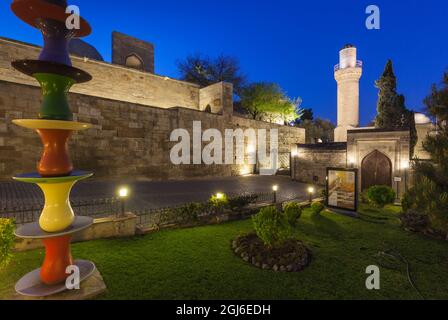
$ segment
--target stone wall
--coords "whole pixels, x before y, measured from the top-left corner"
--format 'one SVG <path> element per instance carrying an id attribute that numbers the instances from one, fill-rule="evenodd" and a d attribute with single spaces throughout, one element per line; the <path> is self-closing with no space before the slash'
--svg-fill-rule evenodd
<path id="1" fill-rule="evenodd" d="M 138 104 L 107 99 L 75 93 L 69 93 L 69 101 L 76 120 L 93 124 L 93 128 L 83 132 L 76 133 L 73 137 L 70 148 L 73 161 L 77 168 L 96 171 L 96 177 L 119 178 L 145 178 L 154 180 L 237 175 L 251 172 L 249 165 L 173 165 L 170 160 L 170 150 L 176 143 L 170 141 L 170 134 L 174 129 L 183 128 L 192 133 L 193 121 L 202 121 L 202 129 L 215 128 L 222 132 L 226 129 L 244 128 L 263 129 L 277 128 L 279 132 L 279 151 L 288 152 L 295 144 L 305 142 L 305 130 L 235 117 L 227 114 L 219 115 L 183 108 L 162 109 Z M 0 178 L 8 180 L 12 174 L 34 171 L 42 149 L 41 143 L 36 133 L 16 126 L 11 123 L 12 119 L 36 118 L 41 102 L 40 89 L 33 86 L 0 81 Z M 229 103 L 229 91 L 224 96 L 224 105 Z"/>
<path id="2" fill-rule="evenodd" d="M 211 85 L 205 88 L 200 89 L 199 109 L 204 112 L 210 106 L 210 112 L 216 114 L 220 114 L 233 115 L 233 88 L 232 84 L 226 83 L 216 83 L 218 84 Z"/>
<path id="3" fill-rule="evenodd" d="M 262 129 L 279 128 L 279 149 L 288 152 L 298 143 L 304 143 L 305 133 L 303 129 L 286 127 L 237 117 L 233 117 L 233 89 L 231 84 L 219 83 L 203 88 L 193 84 L 167 78 L 121 66 L 81 58 L 72 56 L 74 66 L 85 70 L 93 76 L 93 80 L 87 83 L 74 86 L 69 95 L 69 101 L 76 121 L 94 124 L 92 129 L 74 134 L 70 148 L 73 161 L 77 168 L 96 171 L 96 177 L 119 178 L 143 178 L 160 180 L 215 176 L 226 176 L 252 173 L 254 168 L 249 165 L 173 165 L 170 160 L 170 150 L 177 142 L 170 142 L 170 136 L 173 130 L 181 128 L 186 129 L 192 137 L 193 121 L 201 121 L 203 131 L 214 127 L 222 133 L 227 129 L 245 128 Z M 34 171 L 41 153 L 42 146 L 36 133 L 13 125 L 12 120 L 26 118 L 35 119 L 41 104 L 40 88 L 35 80 L 16 71 L 11 66 L 11 61 L 22 59 L 36 59 L 41 49 L 39 47 L 11 40 L 0 38 L 0 178 L 8 178 L 16 173 Z M 202 111 L 210 104 L 211 113 Z M 118 46 L 115 50 L 123 51 Z"/>
<path id="4" fill-rule="evenodd" d="M 142 64 L 141 69 L 145 71 L 150 73 L 154 73 L 154 45 L 148 42 L 140 40 L 118 32 L 112 32 L 112 63 L 125 66 L 127 58 L 131 56 L 134 56 L 138 58 Z"/>
<path id="5" fill-rule="evenodd" d="M 93 80 L 87 83 L 73 86 L 71 92 L 97 97 L 133 103 L 161 108 L 183 107 L 196 110 L 200 109 L 200 102 L 199 97 L 200 89 L 197 85 L 168 78 L 104 62 L 83 59 L 72 55 L 73 65 L 93 75 Z M 40 47 L 0 38 L 0 80 L 37 86 L 37 81 L 13 69 L 11 65 L 11 61 L 22 59 L 36 59 L 41 51 Z"/>
<path id="6" fill-rule="evenodd" d="M 327 173 L 326 171 L 327 167 L 345 168 L 347 165 L 347 158 L 346 143 L 330 143 L 326 144 L 299 145 L 293 159 L 293 178 L 297 181 L 310 184 L 325 185 Z"/>

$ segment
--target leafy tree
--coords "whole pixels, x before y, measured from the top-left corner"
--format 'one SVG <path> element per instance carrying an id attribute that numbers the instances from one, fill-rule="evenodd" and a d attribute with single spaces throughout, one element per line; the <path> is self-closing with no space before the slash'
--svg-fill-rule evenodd
<path id="1" fill-rule="evenodd" d="M 221 55 L 215 58 L 212 58 L 198 54 L 189 56 L 184 60 L 178 62 L 177 66 L 182 80 L 198 84 L 202 87 L 204 87 L 221 82 L 225 82 L 232 83 L 234 88 L 234 92 L 239 95 L 246 82 L 246 76 L 241 72 L 239 63 L 236 58 L 229 56 Z"/>
<path id="2" fill-rule="evenodd" d="M 385 69 L 381 78 L 376 81 L 376 86 L 379 90 L 379 96 L 377 104 L 377 116 L 375 120 L 375 126 L 378 128 L 393 130 L 400 129 L 409 129 L 411 136 L 411 156 L 412 156 L 418 139 L 415 124 L 414 113 L 406 108 L 405 103 L 405 96 L 397 94 L 397 79 L 394 73 L 392 61 L 388 60 Z"/>
<path id="3" fill-rule="evenodd" d="M 301 99 L 289 99 L 277 84 L 261 82 L 259 83 L 253 83 L 244 88 L 241 93 L 241 105 L 252 118 L 258 120 L 267 120 L 272 122 L 281 120 L 285 123 L 290 123 L 302 115 L 300 107 L 301 103 Z"/>
<path id="4" fill-rule="evenodd" d="M 414 187 L 409 190 L 404 199 L 404 207 L 409 210 L 415 209 L 428 215 L 433 228 L 441 230 L 448 233 L 448 125 L 448 73 L 445 73 L 441 87 L 433 86 L 431 94 L 424 100 L 428 111 L 433 117 L 437 119 L 437 130 L 436 134 L 429 134 L 423 144 L 423 149 L 431 155 L 431 162 L 416 160 L 414 166 Z"/>
<path id="5" fill-rule="evenodd" d="M 308 109 L 304 109 L 303 112 L 302 116 L 299 119 L 299 121 L 310 120 L 310 121 L 314 120 L 314 114 L 312 109 L 310 108 L 306 108 Z"/>
<path id="6" fill-rule="evenodd" d="M 331 121 L 319 118 L 313 120 L 305 120 L 296 122 L 295 126 L 306 129 L 306 143 L 310 144 L 315 143 L 321 141 L 324 143 L 328 143 L 334 141 L 334 133 L 335 125 Z"/>

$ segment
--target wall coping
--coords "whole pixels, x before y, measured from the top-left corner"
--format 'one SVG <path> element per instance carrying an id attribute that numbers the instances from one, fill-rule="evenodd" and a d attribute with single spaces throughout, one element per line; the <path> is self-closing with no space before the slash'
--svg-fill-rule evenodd
<path id="1" fill-rule="evenodd" d="M 124 70 L 130 72 L 136 73 L 141 75 L 150 76 L 162 79 L 162 80 L 171 81 L 188 85 L 197 88 L 202 88 L 198 85 L 193 83 L 175 79 L 170 77 L 147 72 L 111 63 L 104 61 L 100 61 L 91 59 L 87 59 L 71 54 L 71 58 L 78 61 L 86 63 L 91 63 L 99 65 L 106 67 L 114 68 Z M 4 42 L 16 45 L 22 46 L 30 48 L 42 48 L 41 46 L 24 42 L 21 41 L 0 36 L 0 42 Z"/>
<path id="2" fill-rule="evenodd" d="M 411 129 L 406 130 L 402 129 L 390 129 L 372 128 L 360 128 L 356 129 L 348 130 L 348 134 L 353 134 L 372 133 L 409 133 L 409 130 Z"/>
<path id="3" fill-rule="evenodd" d="M 330 143 L 310 144 L 297 144 L 298 148 L 302 149 L 319 150 L 344 150 L 344 152 L 347 148 L 347 143 L 345 142 L 332 142 L 334 143 Z"/>

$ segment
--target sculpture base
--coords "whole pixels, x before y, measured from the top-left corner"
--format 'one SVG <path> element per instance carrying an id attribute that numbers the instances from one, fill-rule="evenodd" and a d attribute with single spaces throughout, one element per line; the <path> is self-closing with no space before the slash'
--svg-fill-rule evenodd
<path id="1" fill-rule="evenodd" d="M 22 300 L 31 301 L 35 300 L 40 301 L 65 301 L 63 300 L 72 301 L 77 301 L 94 299 L 103 294 L 108 290 L 103 279 L 99 271 L 97 270 L 92 274 L 93 275 L 81 284 L 81 290 L 67 291 L 61 293 L 46 297 L 30 297 L 21 295 L 17 293 L 11 296 L 9 300 L 15 300 L 17 301 Z"/>
<path id="2" fill-rule="evenodd" d="M 85 290 L 83 289 L 88 287 L 86 284 L 88 279 L 93 275 L 96 269 L 95 265 L 91 262 L 83 260 L 77 260 L 73 263 L 79 267 L 80 273 L 80 285 L 81 289 L 68 291 L 65 282 L 57 285 L 47 285 L 43 284 L 40 278 L 40 273 L 41 269 L 37 269 L 31 272 L 26 275 L 16 284 L 15 289 L 18 294 L 28 297 L 41 298 L 50 297 L 55 298 L 53 296 L 64 292 L 71 293 L 75 296 L 77 292 L 80 293 Z"/>

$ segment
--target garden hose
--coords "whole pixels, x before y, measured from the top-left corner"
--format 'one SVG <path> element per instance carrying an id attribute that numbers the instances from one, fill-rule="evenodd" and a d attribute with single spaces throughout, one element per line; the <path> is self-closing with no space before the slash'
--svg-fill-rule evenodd
<path id="1" fill-rule="evenodd" d="M 426 300 L 422 293 L 421 292 L 417 287 L 412 277 L 411 272 L 410 264 L 407 259 L 402 256 L 399 252 L 394 253 L 394 251 L 392 250 L 385 250 L 387 251 L 382 251 L 378 252 L 377 256 L 381 258 L 381 257 L 385 257 L 390 258 L 393 262 L 397 262 L 401 264 L 405 264 L 406 268 L 407 277 L 408 281 L 421 298 L 421 299 Z M 388 266 L 382 265 L 385 267 L 391 269 L 398 269 L 390 266 L 391 265 Z"/>

